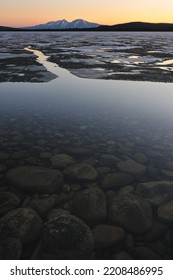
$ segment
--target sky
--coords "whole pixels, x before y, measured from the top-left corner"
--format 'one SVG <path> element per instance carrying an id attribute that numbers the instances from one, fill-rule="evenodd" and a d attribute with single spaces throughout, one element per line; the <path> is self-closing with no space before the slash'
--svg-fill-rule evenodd
<path id="1" fill-rule="evenodd" d="M 80 18 L 101 24 L 107 24 L 109 25 L 134 21 L 157 22 L 173 23 L 173 0 L 0 0 L 0 26 L 8 26 L 19 27 L 30 26 L 51 21 L 57 21 L 55 20 L 65 19 L 69 21 Z"/>

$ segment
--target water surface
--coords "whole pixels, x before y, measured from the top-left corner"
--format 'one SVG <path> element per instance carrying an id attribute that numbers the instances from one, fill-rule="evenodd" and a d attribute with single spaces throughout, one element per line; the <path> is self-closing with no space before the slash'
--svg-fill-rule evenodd
<path id="1" fill-rule="evenodd" d="M 98 188 L 103 190 L 106 198 L 107 205 L 109 209 L 110 197 L 124 195 L 130 196 L 136 194 L 140 183 L 146 183 L 167 181 L 172 182 L 173 176 L 173 104 L 173 83 L 112 80 L 80 78 L 54 63 L 46 60 L 49 55 L 43 55 L 48 51 L 42 52 L 34 46 L 29 47 L 25 39 L 21 46 L 29 53 L 35 52 L 34 59 L 55 75 L 53 80 L 46 82 L 12 82 L 0 83 L 0 169 L 0 190 L 9 190 L 18 194 L 17 190 L 10 184 L 6 177 L 6 172 L 15 167 L 31 165 L 45 167 L 50 169 L 54 168 L 51 159 L 54 155 L 65 154 L 71 155 L 76 163 L 89 164 L 99 173 L 97 179 L 92 182 L 77 182 L 67 180 L 61 193 L 67 198 L 52 207 L 70 211 L 70 206 L 76 194 L 87 189 Z M 165 223 L 164 219 L 157 214 L 158 209 L 172 199 L 172 194 L 157 191 L 150 197 L 141 196 L 149 204 L 153 212 L 152 216 L 153 224 L 142 232 L 134 232 L 123 224 L 126 234 L 130 234 L 134 242 L 134 250 L 131 254 L 136 259 L 135 248 L 141 244 L 157 252 L 160 258 L 172 258 L 172 254 L 169 250 L 169 246 L 165 238 L 160 236 L 151 241 L 146 241 L 149 235 L 155 228 L 155 223 L 164 224 L 164 234 L 170 230 L 171 222 Z M 123 171 L 119 168 L 119 163 L 126 162 L 133 159 L 137 165 L 137 169 L 142 166 L 142 172 L 134 170 L 130 171 L 131 179 L 128 184 L 119 183 L 118 188 L 114 186 L 105 187 L 105 179 L 107 175 L 120 174 L 126 177 L 129 170 Z M 113 246 L 105 251 L 96 251 L 96 258 L 112 258 L 113 253 L 117 253 L 120 249 Z M 20 194 L 26 207 L 30 206 L 33 199 L 45 199 L 48 197 L 37 194 L 23 194 L 24 198 Z M 104 218 L 96 223 L 110 223 L 105 216 Z M 161 242 L 157 249 L 153 249 L 153 242 L 157 242 Z M 100 36 L 100 42 L 110 51 L 110 47 L 103 42 Z M 140 57 L 133 55 L 129 58 L 135 60 Z M 47 40 L 46 35 L 41 34 L 42 39 Z M 162 254 L 160 247 L 166 250 Z M 166 49 L 171 49 L 169 43 Z M 157 47 L 157 40 L 154 46 Z M 136 42 L 136 32 L 134 36 Z M 41 46 L 45 46 L 43 41 Z"/>

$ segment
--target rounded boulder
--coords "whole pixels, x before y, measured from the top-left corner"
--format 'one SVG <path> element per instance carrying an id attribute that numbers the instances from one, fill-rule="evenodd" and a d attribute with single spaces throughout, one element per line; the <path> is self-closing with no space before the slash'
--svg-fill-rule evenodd
<path id="1" fill-rule="evenodd" d="M 93 253 L 94 243 L 94 239 L 92 233 L 90 229 L 83 221 L 76 217 L 71 215 L 61 215 L 45 223 L 44 226 L 40 249 L 39 258 L 43 259 L 62 260 L 66 260 L 89 259 Z"/>
<path id="2" fill-rule="evenodd" d="M 62 188 L 63 184 L 63 176 L 61 172 L 57 170 L 53 170 L 48 168 L 43 167 L 31 166 L 22 166 L 13 169 L 7 172 L 7 179 L 16 187 L 22 190 L 27 192 L 42 193 L 52 193 L 58 191 Z"/>

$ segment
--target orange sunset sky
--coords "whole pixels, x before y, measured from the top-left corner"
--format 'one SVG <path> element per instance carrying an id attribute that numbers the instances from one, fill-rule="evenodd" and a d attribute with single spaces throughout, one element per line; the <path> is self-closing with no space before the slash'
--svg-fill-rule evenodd
<path id="1" fill-rule="evenodd" d="M 80 18 L 101 24 L 114 24 L 132 21 L 161 22 L 166 22 L 173 23 L 173 0 L 102 0 L 29 0 L 1 0 L 0 9 L 0 25 L 18 27 L 35 25 L 37 24 L 64 19 L 71 21 L 75 19 Z"/>

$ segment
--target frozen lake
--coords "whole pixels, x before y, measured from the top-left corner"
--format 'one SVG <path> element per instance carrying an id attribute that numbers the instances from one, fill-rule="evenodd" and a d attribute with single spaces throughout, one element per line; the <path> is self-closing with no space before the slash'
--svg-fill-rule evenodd
<path id="1" fill-rule="evenodd" d="M 26 32 L 10 33 L 1 32 L 0 43 L 0 57 L 1 61 L 0 70 L 1 76 L 0 81 L 30 81 L 32 72 L 35 71 L 35 79 L 41 80 L 37 75 L 37 71 L 44 72 L 34 61 L 32 56 L 23 49 L 30 45 L 35 49 L 42 51 L 49 56 L 50 61 L 54 62 L 78 76 L 92 79 L 94 78 L 120 80 L 128 80 L 166 82 L 172 82 L 173 61 L 172 32 L 91 32 Z M 41 73 L 44 81 L 45 80 L 44 73 Z"/>

